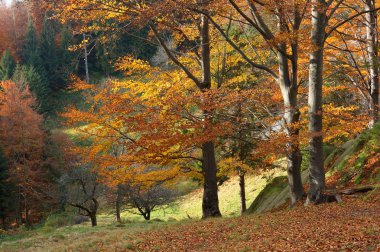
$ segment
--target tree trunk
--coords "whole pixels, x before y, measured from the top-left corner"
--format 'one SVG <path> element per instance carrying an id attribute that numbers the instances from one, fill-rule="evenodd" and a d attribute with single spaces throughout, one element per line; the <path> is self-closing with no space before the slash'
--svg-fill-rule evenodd
<path id="1" fill-rule="evenodd" d="M 142 213 L 143 216 L 145 220 L 150 220 L 151 215 L 151 211 L 147 209 L 145 209 L 145 213 Z"/>
<path id="2" fill-rule="evenodd" d="M 202 207 L 202 218 L 215 217 L 221 216 L 219 208 L 218 194 L 217 179 L 217 169 L 216 165 L 215 156 L 214 143 L 210 141 L 202 144 L 202 149 L 203 161 L 202 166 L 204 178 L 204 187 Z"/>
<path id="3" fill-rule="evenodd" d="M 365 14 L 366 20 L 366 42 L 369 60 L 369 73 L 370 77 L 369 84 L 370 100 L 369 107 L 370 121 L 369 126 L 371 127 L 378 121 L 379 103 L 379 73 L 378 50 L 378 46 L 377 23 L 377 15 L 375 11 L 369 12 Z M 370 11 L 375 9 L 375 0 L 365 0 L 365 11 Z"/>
<path id="4" fill-rule="evenodd" d="M 116 221 L 120 223 L 121 221 L 121 188 L 119 184 L 118 186 L 116 200 L 115 204 L 116 214 Z"/>
<path id="5" fill-rule="evenodd" d="M 326 22 L 326 11 L 327 9 L 325 0 L 312 0 L 312 23 L 311 38 L 312 46 L 316 48 L 310 53 L 309 74 L 309 95 L 308 99 L 309 111 L 309 140 L 310 162 L 309 173 L 310 171 L 310 188 L 308 196 L 308 202 L 318 203 L 325 187 L 325 174 L 323 160 L 323 147 L 322 124 L 322 96 L 323 74 L 323 58 Z"/>
<path id="6" fill-rule="evenodd" d="M 24 201 L 25 213 L 25 224 L 28 228 L 30 226 L 29 211 L 29 210 L 26 197 L 24 197 Z"/>
<path id="7" fill-rule="evenodd" d="M 217 167 L 215 157 L 215 149 L 214 144 L 211 140 L 202 144 L 202 167 L 204 179 L 204 187 L 202 207 L 202 218 L 221 216 L 219 208 L 218 194 L 217 179 Z M 201 37 L 202 73 L 202 90 L 207 90 L 211 88 L 211 73 L 210 52 L 209 21 L 205 15 L 201 15 L 201 20 L 200 33 Z M 211 111 L 204 111 L 204 119 L 207 126 L 207 121 L 211 119 Z"/>
<path id="8" fill-rule="evenodd" d="M 22 196 L 20 187 L 19 186 L 18 201 L 18 207 L 17 226 L 19 226 L 23 224 L 23 211 Z"/>
<path id="9" fill-rule="evenodd" d="M 281 46 L 282 52 L 278 51 L 279 73 L 279 84 L 284 102 L 284 113 L 283 117 L 285 132 L 288 139 L 286 145 L 287 173 L 288 177 L 288 181 L 291 197 L 291 204 L 294 205 L 299 200 L 303 198 L 304 192 L 301 175 L 301 170 L 302 156 L 299 147 L 299 131 L 297 123 L 300 121 L 300 113 L 298 107 L 298 103 L 297 96 L 298 92 L 297 73 L 297 47 L 293 48 L 293 56 L 296 62 L 292 64 L 293 79 L 290 76 L 290 72 L 288 58 L 282 53 L 287 50 L 284 44 Z"/>
<path id="10" fill-rule="evenodd" d="M 83 43 L 84 49 L 84 55 L 85 67 L 86 79 L 86 83 L 89 83 L 90 81 L 89 73 L 88 62 L 88 54 L 86 38 L 86 34 L 84 33 L 83 32 L 83 37 L 84 45 Z"/>
<path id="11" fill-rule="evenodd" d="M 89 213 L 89 216 L 91 220 L 91 223 L 92 227 L 98 226 L 97 225 L 97 219 L 96 212 L 93 212 Z"/>
<path id="12" fill-rule="evenodd" d="M 240 191 L 241 209 L 241 214 L 243 214 L 246 210 L 246 201 L 245 184 L 245 172 L 240 169 L 239 170 L 239 183 Z"/>
<path id="13" fill-rule="evenodd" d="M 3 230 L 7 230 L 6 219 L 6 217 L 4 216 L 2 216 L 2 226 Z"/>

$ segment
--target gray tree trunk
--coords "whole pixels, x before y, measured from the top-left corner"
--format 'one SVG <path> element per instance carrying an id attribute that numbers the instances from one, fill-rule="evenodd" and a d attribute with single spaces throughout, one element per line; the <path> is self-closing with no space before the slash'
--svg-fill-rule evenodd
<path id="1" fill-rule="evenodd" d="M 314 49 L 310 54 L 309 73 L 309 95 L 308 99 L 309 111 L 309 140 L 310 162 L 309 173 L 310 171 L 310 188 L 308 196 L 308 202 L 318 203 L 325 187 L 325 174 L 323 160 L 323 147 L 322 124 L 322 96 L 323 74 L 324 43 L 326 35 L 325 31 L 326 25 L 326 15 L 327 5 L 325 0 L 312 0 L 312 17 L 311 42 Z"/>
<path id="2" fill-rule="evenodd" d="M 297 73 L 297 63 L 292 64 L 293 79 L 290 78 L 288 60 L 284 54 L 278 51 L 279 73 L 279 84 L 284 102 L 284 113 L 283 118 L 285 131 L 288 138 L 286 145 L 287 168 L 288 180 L 291 196 L 291 200 L 292 206 L 305 195 L 301 177 L 301 171 L 302 155 L 299 148 L 299 129 L 293 125 L 299 122 L 300 116 L 297 97 L 298 92 Z M 282 48 L 285 52 L 286 48 L 283 44 Z M 295 55 L 296 59 L 297 55 Z"/>
<path id="3" fill-rule="evenodd" d="M 88 62 L 88 54 L 86 38 L 86 34 L 84 33 L 83 32 L 83 37 L 84 45 L 83 43 L 84 49 L 84 55 L 85 67 L 86 79 L 86 83 L 89 83 L 90 81 L 89 73 Z"/>
<path id="4" fill-rule="evenodd" d="M 370 97 L 369 107 L 370 121 L 369 126 L 371 127 L 378 121 L 379 103 L 379 73 L 378 50 L 377 14 L 374 10 L 375 8 L 375 0 L 365 0 L 365 11 L 372 11 L 365 14 L 366 20 L 366 41 L 367 49 L 369 57 L 369 73 L 370 77 L 369 82 L 369 89 Z"/>

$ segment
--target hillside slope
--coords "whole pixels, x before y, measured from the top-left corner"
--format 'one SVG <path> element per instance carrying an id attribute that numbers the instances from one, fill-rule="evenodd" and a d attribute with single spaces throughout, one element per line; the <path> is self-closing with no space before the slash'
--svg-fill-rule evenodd
<path id="1" fill-rule="evenodd" d="M 380 247 L 380 197 L 371 197 L 366 199 L 355 197 L 345 197 L 344 202 L 339 204 L 335 203 L 304 207 L 299 207 L 289 210 L 283 210 L 278 212 L 230 218 L 221 218 L 205 220 L 162 223 L 114 225 L 83 229 L 74 228 L 70 229 L 66 228 L 36 235 L 31 233 L 23 238 L 5 242 L 0 245 L 0 251 L 8 252 L 13 251 L 39 252 L 46 251 L 378 251 Z"/>
<path id="2" fill-rule="evenodd" d="M 336 148 L 325 158 L 325 167 L 327 171 L 327 189 L 334 190 L 349 187 L 356 187 L 369 184 L 376 185 L 380 183 L 380 123 L 370 130 L 366 130 L 356 138 L 347 142 Z M 290 197 L 289 190 L 287 183 L 286 177 L 279 176 L 270 181 L 257 197 L 248 209 L 246 213 L 260 213 L 272 210 L 282 205 L 288 201 Z M 308 171 L 304 170 L 302 174 L 302 179 L 306 184 L 308 177 Z"/>

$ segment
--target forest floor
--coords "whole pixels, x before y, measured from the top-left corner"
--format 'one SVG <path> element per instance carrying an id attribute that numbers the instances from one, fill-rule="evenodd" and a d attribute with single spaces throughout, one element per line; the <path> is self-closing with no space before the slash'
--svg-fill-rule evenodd
<path id="1" fill-rule="evenodd" d="M 285 208 L 279 211 L 255 215 L 249 215 L 240 217 L 168 222 L 132 223 L 107 225 L 94 228 L 84 227 L 75 227 L 58 229 L 48 233 L 35 235 L 31 234 L 3 242 L 0 246 L 0 251 L 380 251 L 380 194 L 379 190 L 366 195 L 345 196 L 342 203 L 332 203 L 313 206 L 299 206 L 292 209 Z"/>

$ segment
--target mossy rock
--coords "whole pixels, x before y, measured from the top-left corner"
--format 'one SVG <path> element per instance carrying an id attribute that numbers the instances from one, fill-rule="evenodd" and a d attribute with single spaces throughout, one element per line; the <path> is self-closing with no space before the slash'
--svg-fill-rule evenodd
<path id="1" fill-rule="evenodd" d="M 368 161 L 380 152 L 380 122 L 371 129 L 366 130 L 355 139 L 346 143 L 339 148 L 341 150 L 336 153 L 333 153 L 334 157 L 330 157 L 328 162 L 329 174 L 339 173 L 340 179 L 339 186 L 344 186 L 350 183 L 357 185 L 365 183 L 378 183 L 380 178 L 380 171 L 379 167 L 375 165 L 365 168 Z"/>
<path id="2" fill-rule="evenodd" d="M 287 180 L 287 176 L 280 176 L 272 179 L 259 194 L 249 208 L 248 208 L 246 213 L 250 214 L 263 212 L 268 211 L 284 203 L 289 197 L 289 191 L 284 189 L 288 188 Z"/>

